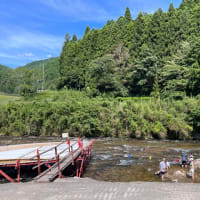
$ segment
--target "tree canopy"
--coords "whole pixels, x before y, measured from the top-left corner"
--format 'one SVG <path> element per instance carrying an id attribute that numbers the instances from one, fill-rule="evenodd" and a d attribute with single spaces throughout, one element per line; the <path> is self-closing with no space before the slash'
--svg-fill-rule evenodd
<path id="1" fill-rule="evenodd" d="M 159 8 L 154 14 L 148 14 L 140 12 L 136 19 L 132 19 L 130 10 L 127 6 L 124 16 L 119 17 L 116 21 L 112 20 L 108 21 L 102 29 L 91 29 L 87 25 L 83 38 L 79 40 L 66 40 L 64 44 L 60 59 L 60 79 L 58 88 L 64 87 L 84 90 L 89 87 L 87 84 L 93 82 L 92 87 L 99 91 L 95 94 L 109 93 L 112 96 L 125 94 L 131 96 L 139 96 L 150 95 L 157 76 L 157 83 L 161 92 L 161 96 L 166 97 L 171 96 L 178 98 L 188 95 L 195 95 L 199 94 L 199 88 L 200 60 L 199 56 L 200 24 L 200 0 L 184 0 L 178 9 L 171 3 L 167 12 Z M 102 90 L 99 84 L 104 85 L 104 88 L 108 88 L 112 85 L 113 79 L 123 91 L 125 87 L 126 93 L 118 92 L 120 88 L 114 87 L 112 91 Z M 103 73 L 95 72 L 97 66 L 105 69 L 105 58 L 109 58 L 110 62 L 107 67 L 107 72 Z M 112 76 L 108 78 L 110 72 Z M 93 77 L 99 77 L 97 80 Z"/>

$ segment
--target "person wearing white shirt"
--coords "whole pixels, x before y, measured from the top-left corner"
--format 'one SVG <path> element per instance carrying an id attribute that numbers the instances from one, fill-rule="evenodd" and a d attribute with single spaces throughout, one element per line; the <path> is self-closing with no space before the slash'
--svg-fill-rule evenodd
<path id="1" fill-rule="evenodd" d="M 166 161 L 165 163 L 166 159 L 164 157 L 163 159 L 160 163 L 159 168 L 160 166 L 160 173 L 162 181 L 163 181 L 167 170 L 166 169 Z"/>

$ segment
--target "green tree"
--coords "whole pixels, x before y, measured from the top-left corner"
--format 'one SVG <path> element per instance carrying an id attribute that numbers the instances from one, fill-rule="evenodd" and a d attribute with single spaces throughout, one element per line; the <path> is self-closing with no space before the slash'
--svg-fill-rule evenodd
<path id="1" fill-rule="evenodd" d="M 20 95 L 24 96 L 25 97 L 31 97 L 35 95 L 37 91 L 36 80 L 34 76 L 33 77 L 33 72 L 29 70 L 25 70 L 27 71 L 24 71 L 23 78 L 23 83 L 20 87 Z"/>
<path id="2" fill-rule="evenodd" d="M 124 16 L 127 22 L 131 22 L 132 20 L 132 18 L 131 13 L 129 8 L 127 6 L 125 13 L 125 15 Z"/>
<path id="3" fill-rule="evenodd" d="M 68 43 L 70 41 L 71 35 L 70 37 L 69 33 L 66 33 L 65 38 L 65 43 Z"/>
<path id="4" fill-rule="evenodd" d="M 73 43 L 74 42 L 77 41 L 77 37 L 75 33 L 72 38 Z"/>
<path id="5" fill-rule="evenodd" d="M 14 70 L 13 70 L 10 68 L 3 65 L 0 65 L 0 91 L 2 92 L 9 93 L 13 93 L 15 92 L 16 82 L 14 75 Z"/>
<path id="6" fill-rule="evenodd" d="M 137 57 L 140 51 L 140 49 L 142 46 L 145 40 L 145 22 L 143 14 L 140 12 L 138 16 L 135 21 L 134 26 L 133 38 L 132 42 L 131 53 L 133 56 L 133 57 Z"/>
<path id="7" fill-rule="evenodd" d="M 190 50 L 190 45 L 188 42 L 184 42 L 179 45 L 177 52 L 176 53 L 176 54 L 169 58 L 164 65 L 164 66 L 161 70 L 161 79 L 162 89 L 162 93 L 164 97 L 169 97 L 178 99 L 179 98 L 183 98 L 186 94 L 187 87 L 188 83 L 189 73 L 189 69 L 185 62 L 186 57 L 187 57 Z"/>
<path id="8" fill-rule="evenodd" d="M 188 95 L 196 95 L 200 94 L 200 38 L 196 38 L 195 42 L 191 45 L 191 48 L 187 56 L 184 60 L 185 60 L 187 67 L 188 65 L 189 72 L 190 76 L 189 74 L 188 89 Z"/>
<path id="9" fill-rule="evenodd" d="M 132 74 L 131 78 L 130 82 L 131 80 L 132 91 L 131 91 L 133 95 L 150 95 L 150 94 L 152 91 L 152 89 L 155 77 L 157 70 L 158 61 L 157 57 L 153 54 L 152 50 L 150 49 L 145 45 L 143 45 L 140 53 L 138 59 L 135 60 L 131 69 L 131 74 Z"/>
<path id="10" fill-rule="evenodd" d="M 165 13 L 161 10 L 163 9 L 158 9 L 153 15 L 149 23 L 148 22 L 147 31 L 148 29 L 147 34 L 148 34 L 147 41 L 148 45 L 151 46 L 154 51 L 156 55 L 160 56 L 164 56 L 165 48 L 166 48 L 165 43 L 165 19 Z"/>
<path id="11" fill-rule="evenodd" d="M 84 35 L 85 37 L 90 31 L 90 27 L 88 25 L 85 30 Z"/>
<path id="12" fill-rule="evenodd" d="M 104 56 L 102 57 L 97 59 L 93 61 L 90 65 L 90 67 L 87 76 L 88 76 L 87 80 L 88 80 L 87 86 L 87 90 L 88 90 L 92 91 L 94 96 L 97 95 L 99 95 L 101 93 L 109 94 L 112 96 L 125 96 L 127 95 L 127 91 L 123 86 L 120 81 L 120 77 L 115 74 L 113 77 L 113 75 L 115 72 L 115 63 L 112 57 L 108 56 Z"/>
<path id="13" fill-rule="evenodd" d="M 152 95 L 155 99 L 159 101 L 160 99 L 160 91 L 159 84 L 158 75 L 156 75 L 153 86 L 153 91 L 151 93 L 151 97 Z"/>

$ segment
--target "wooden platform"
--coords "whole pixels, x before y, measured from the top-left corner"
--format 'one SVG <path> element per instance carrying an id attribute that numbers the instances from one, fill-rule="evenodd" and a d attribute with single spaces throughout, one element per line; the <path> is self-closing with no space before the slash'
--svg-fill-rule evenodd
<path id="1" fill-rule="evenodd" d="M 50 160 L 54 157 L 55 157 L 55 152 L 54 148 L 57 147 L 58 154 L 61 153 L 64 149 L 69 148 L 69 145 L 67 145 L 65 140 L 64 142 L 54 142 L 40 143 L 24 144 L 16 145 L 0 146 L 0 167 L 1 165 L 10 164 L 15 164 L 18 159 L 21 163 L 26 162 L 33 162 L 37 160 L 37 149 L 39 152 L 41 161 Z M 79 149 L 78 144 L 76 140 L 71 140 L 71 144 L 70 145 L 73 145 L 74 150 Z M 60 155 L 60 158 L 64 157 L 68 152 L 64 152 L 66 153 Z M 87 145 L 87 141 L 86 144 L 84 145 Z"/>
<path id="2" fill-rule="evenodd" d="M 58 172 L 58 165 L 56 162 L 52 167 L 42 173 L 36 177 L 35 176 L 34 181 L 39 182 L 51 182 L 59 175 Z M 69 154 L 63 158 L 61 159 L 60 164 L 60 171 L 63 172 L 68 166 L 72 164 L 72 153 Z M 75 161 L 81 153 L 81 149 L 77 149 L 73 154 L 73 157 Z"/>
<path id="3" fill-rule="evenodd" d="M 87 164 L 91 158 L 91 151 L 92 145 L 94 141 L 89 141 L 86 139 L 74 138 L 71 140 L 68 138 L 67 140 L 60 142 L 50 142 L 46 143 L 26 144 L 5 146 L 0 147 L 0 175 L 7 179 L 8 181 L 13 182 L 20 182 L 20 177 L 22 172 L 23 166 L 28 166 L 32 170 L 37 170 L 37 176 L 33 180 L 36 182 L 50 182 L 58 177 L 62 178 L 62 173 L 67 167 L 76 163 L 76 176 L 80 177 L 83 173 L 83 169 Z M 9 176 L 9 166 L 13 171 L 17 171 L 17 178 L 15 177 L 13 178 Z"/>

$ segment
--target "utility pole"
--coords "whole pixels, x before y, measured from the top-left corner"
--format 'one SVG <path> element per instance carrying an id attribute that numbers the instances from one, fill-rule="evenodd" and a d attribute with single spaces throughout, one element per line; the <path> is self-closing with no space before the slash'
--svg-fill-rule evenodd
<path id="1" fill-rule="evenodd" d="M 37 78 L 37 93 L 39 93 L 39 80 Z"/>
<path id="2" fill-rule="evenodd" d="M 44 75 L 44 63 L 43 61 L 42 71 L 43 75 L 42 80 L 43 78 L 42 83 L 42 91 L 44 91 L 45 78 Z"/>
<path id="3" fill-rule="evenodd" d="M 33 88 L 34 91 L 36 87 L 35 78 L 35 73 L 32 74 L 33 78 L 32 82 Z"/>

